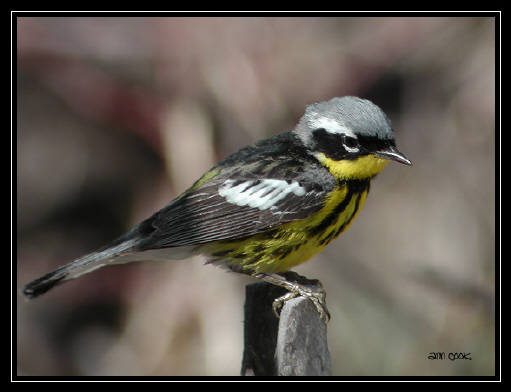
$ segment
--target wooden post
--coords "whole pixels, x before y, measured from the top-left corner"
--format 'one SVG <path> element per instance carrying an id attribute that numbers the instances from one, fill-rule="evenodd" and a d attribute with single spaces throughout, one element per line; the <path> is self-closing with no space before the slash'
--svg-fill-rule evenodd
<path id="1" fill-rule="evenodd" d="M 311 301 L 303 297 L 298 297 L 285 302 L 280 314 L 280 318 L 276 317 L 272 309 L 273 300 L 287 293 L 287 290 L 268 283 L 257 283 L 246 285 L 244 348 L 241 375 L 270 376 L 331 376 L 331 367 L 330 356 L 327 345 L 326 324 L 324 319 L 320 319 L 318 311 Z"/>

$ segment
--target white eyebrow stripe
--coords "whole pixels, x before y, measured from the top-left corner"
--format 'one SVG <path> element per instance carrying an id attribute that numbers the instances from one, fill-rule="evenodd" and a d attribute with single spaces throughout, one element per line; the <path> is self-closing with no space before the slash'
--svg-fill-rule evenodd
<path id="1" fill-rule="evenodd" d="M 340 124 L 335 120 L 325 117 L 320 117 L 310 122 L 312 129 L 324 128 L 327 132 L 335 134 L 344 134 L 350 137 L 357 138 L 356 134 L 351 129 Z"/>
<path id="2" fill-rule="evenodd" d="M 227 202 L 241 206 L 247 206 L 264 210 L 268 209 L 276 204 L 290 193 L 303 197 L 306 193 L 305 187 L 300 186 L 298 182 L 291 182 L 291 184 L 284 180 L 264 179 L 257 185 L 250 187 L 256 180 L 249 180 L 232 187 L 234 180 L 227 180 L 219 189 L 220 196 L 225 197 Z"/>

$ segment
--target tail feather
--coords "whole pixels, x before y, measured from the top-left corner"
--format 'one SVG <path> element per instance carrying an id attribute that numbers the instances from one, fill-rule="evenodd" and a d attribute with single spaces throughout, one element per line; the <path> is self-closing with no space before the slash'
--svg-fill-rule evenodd
<path id="1" fill-rule="evenodd" d="M 30 299 L 35 298 L 46 292 L 56 286 L 85 274 L 89 273 L 108 264 L 123 262 L 121 255 L 125 252 L 130 250 L 137 241 L 133 238 L 121 242 L 115 241 L 111 246 L 103 248 L 99 251 L 92 253 L 59 268 L 25 285 L 21 290 L 21 294 Z"/>
<path id="2" fill-rule="evenodd" d="M 45 275 L 29 283 L 22 288 L 21 292 L 25 297 L 30 299 L 35 298 L 42 294 L 46 293 L 50 289 L 59 284 L 65 279 L 68 274 L 66 270 L 67 265 L 61 267 L 56 270 Z"/>

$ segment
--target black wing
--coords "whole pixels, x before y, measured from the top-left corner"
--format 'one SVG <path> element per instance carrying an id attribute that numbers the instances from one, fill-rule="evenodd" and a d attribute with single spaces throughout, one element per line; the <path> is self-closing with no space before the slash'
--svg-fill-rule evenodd
<path id="1" fill-rule="evenodd" d="M 241 150 L 216 166 L 183 195 L 136 227 L 142 239 L 137 248 L 144 250 L 191 245 L 198 245 L 214 241 L 242 238 L 256 234 L 288 222 L 306 218 L 321 209 L 326 197 L 335 185 L 336 180 L 328 171 L 302 149 L 288 143 L 280 134 L 281 139 L 273 138 Z M 236 165 L 237 162 L 244 162 L 243 166 Z M 202 180 L 211 176 L 210 180 Z"/>

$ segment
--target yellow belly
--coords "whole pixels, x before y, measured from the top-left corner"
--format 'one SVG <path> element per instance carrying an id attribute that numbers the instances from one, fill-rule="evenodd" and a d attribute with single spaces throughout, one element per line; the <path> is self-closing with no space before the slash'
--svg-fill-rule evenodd
<path id="1" fill-rule="evenodd" d="M 349 227 L 364 204 L 369 190 L 368 186 L 359 192 L 349 192 L 348 186 L 343 186 L 330 194 L 321 210 L 303 220 L 287 223 L 263 233 L 245 239 L 226 241 L 211 244 L 205 253 L 212 255 L 213 262 L 226 264 L 229 268 L 235 271 L 252 271 L 256 273 L 271 273 L 282 272 L 307 261 L 313 256 L 323 250 L 326 245 Z M 344 207 L 339 211 L 341 203 Z"/>

